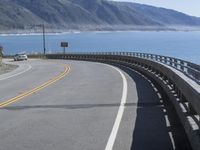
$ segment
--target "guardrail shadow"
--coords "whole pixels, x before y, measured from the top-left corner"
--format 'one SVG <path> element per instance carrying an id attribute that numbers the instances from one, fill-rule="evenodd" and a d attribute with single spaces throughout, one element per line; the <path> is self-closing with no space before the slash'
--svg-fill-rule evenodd
<path id="1" fill-rule="evenodd" d="M 124 71 L 132 78 L 136 85 L 138 97 L 137 111 L 136 120 L 132 137 L 132 143 L 131 150 L 190 150 L 191 148 L 185 132 L 177 115 L 176 114 L 175 110 L 172 105 L 168 100 L 166 94 L 162 91 L 160 87 L 145 77 L 131 69 L 123 66 L 115 65 Z"/>
<path id="2" fill-rule="evenodd" d="M 63 105 L 34 105 L 32 106 L 28 105 L 24 106 L 25 105 L 21 106 L 8 106 L 1 108 L 0 109 L 1 110 L 19 111 L 23 110 L 34 109 L 88 109 L 99 108 L 104 107 L 102 108 L 109 107 L 119 107 L 120 105 L 120 103 L 112 103 L 108 104 L 79 104 Z M 127 107 L 132 106 L 137 106 L 137 104 L 135 103 L 128 103 L 124 105 Z"/>

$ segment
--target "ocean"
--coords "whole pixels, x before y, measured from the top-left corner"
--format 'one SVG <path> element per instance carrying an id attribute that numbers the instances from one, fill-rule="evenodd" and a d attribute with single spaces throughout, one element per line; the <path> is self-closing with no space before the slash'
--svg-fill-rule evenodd
<path id="1" fill-rule="evenodd" d="M 138 52 L 150 53 L 174 57 L 179 58 L 196 63 L 200 64 L 200 31 L 186 32 L 160 31 L 124 31 L 118 32 L 114 31 L 112 32 L 78 32 L 70 33 L 50 34 L 46 34 L 46 45 L 47 53 L 54 53 L 61 52 L 64 50 L 60 46 L 60 42 L 69 42 L 69 46 L 66 50 L 66 52 L 98 52 L 115 51 Z M 41 34 L 36 34 L 34 35 L 0 35 L 0 43 L 4 48 L 5 54 L 15 54 L 20 52 L 33 53 L 43 53 L 43 40 Z"/>

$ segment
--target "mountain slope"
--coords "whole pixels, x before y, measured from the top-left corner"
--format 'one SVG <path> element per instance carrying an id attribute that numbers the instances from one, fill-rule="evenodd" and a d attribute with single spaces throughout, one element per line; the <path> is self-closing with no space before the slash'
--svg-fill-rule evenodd
<path id="1" fill-rule="evenodd" d="M 122 2 L 118 2 L 103 0 L 0 0 L 0 30 L 19 29 L 23 29 L 27 27 L 25 26 L 36 24 L 41 24 L 45 23 L 48 28 L 68 30 L 69 29 L 89 30 L 102 29 L 115 29 L 119 28 L 123 29 L 134 28 L 134 27 L 139 28 L 152 27 L 159 28 L 157 27 L 165 28 L 173 26 L 200 26 L 200 18 L 189 16 L 185 14 L 172 10 L 145 5 L 134 3 Z"/>
<path id="2" fill-rule="evenodd" d="M 29 22 L 29 24 L 38 23 L 40 23 L 42 20 L 34 14 L 30 12 L 30 11 L 25 8 L 18 5 L 14 3 L 11 5 L 9 4 L 11 3 L 5 0 L 0 0 L 0 29 L 24 28 L 23 27 L 23 22 Z"/>

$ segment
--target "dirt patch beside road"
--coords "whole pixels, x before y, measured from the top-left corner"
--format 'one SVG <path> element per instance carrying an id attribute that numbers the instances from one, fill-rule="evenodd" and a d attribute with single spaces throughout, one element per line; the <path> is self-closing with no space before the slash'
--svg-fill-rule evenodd
<path id="1" fill-rule="evenodd" d="M 0 63 L 0 75 L 6 73 L 7 73 L 17 68 L 19 66 L 15 65 L 7 64 L 2 63 L 1 65 Z"/>

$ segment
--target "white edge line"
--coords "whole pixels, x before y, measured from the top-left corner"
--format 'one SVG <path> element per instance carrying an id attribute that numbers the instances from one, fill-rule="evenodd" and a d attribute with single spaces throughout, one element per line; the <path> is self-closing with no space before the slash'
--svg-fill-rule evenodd
<path id="1" fill-rule="evenodd" d="M 9 77 L 0 78 L 0 81 L 14 77 L 24 73 L 28 71 L 32 68 L 29 64 L 28 66 L 29 67 L 25 70 L 21 72 L 17 73 L 13 75 L 7 76 Z"/>
<path id="2" fill-rule="evenodd" d="M 106 146 L 105 149 L 106 150 L 112 150 L 115 142 L 116 138 L 119 128 L 123 115 L 124 111 L 127 98 L 127 90 L 128 92 L 127 88 L 128 90 L 127 85 L 127 80 L 125 76 L 120 69 L 117 68 L 109 65 L 106 65 L 118 71 L 120 74 L 123 80 L 123 89 L 121 101 L 118 111 L 116 119 L 114 124 L 110 135 Z"/>

